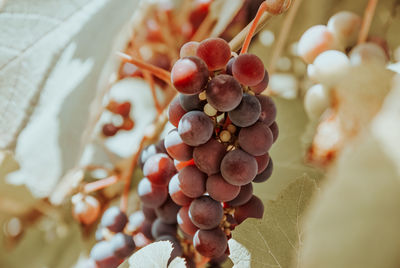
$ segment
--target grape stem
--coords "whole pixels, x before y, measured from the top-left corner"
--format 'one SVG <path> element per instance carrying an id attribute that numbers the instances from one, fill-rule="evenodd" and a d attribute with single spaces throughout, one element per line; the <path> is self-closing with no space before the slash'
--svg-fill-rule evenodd
<path id="1" fill-rule="evenodd" d="M 86 184 L 83 189 L 86 194 L 100 190 L 112 185 L 113 185 L 119 181 L 120 180 L 120 176 L 114 175 L 97 181 Z"/>
<path id="2" fill-rule="evenodd" d="M 363 43 L 367 40 L 368 34 L 372 21 L 375 11 L 378 0 L 369 0 L 368 4 L 365 10 L 363 20 L 361 29 L 358 37 L 358 41 L 357 44 L 359 44 Z"/>
<path id="3" fill-rule="evenodd" d="M 262 15 L 266 12 L 267 6 L 266 2 L 264 1 L 259 7 L 256 15 L 254 19 L 251 23 L 251 26 L 247 34 L 242 47 L 240 54 L 243 54 L 247 52 L 252 38 L 256 31 L 257 26 L 260 20 Z"/>
<path id="4" fill-rule="evenodd" d="M 119 56 L 123 62 L 128 62 L 133 64 L 140 68 L 141 68 L 148 71 L 171 86 L 173 86 L 171 82 L 170 76 L 170 72 L 158 67 L 151 64 L 147 63 L 142 60 L 132 57 L 129 55 L 125 53 L 121 52 L 116 52 L 117 56 Z"/>

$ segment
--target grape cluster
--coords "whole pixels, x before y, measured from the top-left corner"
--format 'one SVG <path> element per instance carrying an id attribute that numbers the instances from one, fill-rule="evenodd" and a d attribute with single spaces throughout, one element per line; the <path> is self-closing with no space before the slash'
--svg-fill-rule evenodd
<path id="1" fill-rule="evenodd" d="M 174 246 L 173 256 L 190 255 L 183 245 L 188 241 L 193 244 L 195 250 L 202 255 L 211 259 L 211 263 L 223 262 L 227 255 L 227 242 L 233 229 L 247 218 L 261 218 L 264 210 L 261 200 L 253 194 L 253 183 L 265 182 L 272 174 L 273 164 L 268 152 L 278 136 L 278 127 L 275 121 L 276 107 L 271 98 L 259 94 L 268 86 L 268 74 L 262 62 L 257 56 L 246 53 L 233 57 L 228 43 L 221 38 L 209 38 L 199 43 L 192 41 L 181 47 L 180 58 L 174 65 L 171 72 L 171 81 L 181 94 L 171 102 L 168 113 L 170 123 L 176 127 L 167 134 L 162 144 L 151 145 L 143 150 L 139 160 L 144 176 L 138 186 L 138 194 L 143 204 L 142 208 L 151 232 L 148 237 L 157 240 L 170 240 Z"/>
<path id="2" fill-rule="evenodd" d="M 110 137 L 116 135 L 118 131 L 123 130 L 131 130 L 134 126 L 134 122 L 130 116 L 131 107 L 131 103 L 129 102 L 123 102 L 119 103 L 113 100 L 111 100 L 108 104 L 106 108 L 109 111 L 115 115 L 119 117 L 122 117 L 122 123 L 117 126 L 113 123 L 107 123 L 103 125 L 102 130 L 102 134 L 107 137 Z"/>
<path id="3" fill-rule="evenodd" d="M 96 233 L 96 240 L 98 241 L 92 249 L 90 253 L 90 257 L 96 264 L 98 268 L 111 268 L 116 267 L 123 262 L 124 259 L 132 254 L 136 247 L 132 234 L 128 233 L 128 225 L 134 220 L 128 219 L 126 214 L 117 207 L 109 207 L 104 213 L 101 219 L 100 227 Z"/>

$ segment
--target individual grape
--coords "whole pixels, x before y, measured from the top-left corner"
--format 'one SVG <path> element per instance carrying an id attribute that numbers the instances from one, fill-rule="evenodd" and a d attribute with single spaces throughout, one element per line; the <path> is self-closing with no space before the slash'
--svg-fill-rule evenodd
<path id="1" fill-rule="evenodd" d="M 191 146 L 197 146 L 206 143 L 211 137 L 213 133 L 214 129 L 214 125 L 211 119 L 206 115 L 202 112 L 198 111 L 190 111 L 183 116 L 180 121 L 178 127 L 178 132 L 182 139 L 185 143 Z"/>
<path id="2" fill-rule="evenodd" d="M 226 204 L 232 207 L 236 207 L 244 204 L 248 202 L 253 195 L 253 185 L 251 182 L 247 184 L 240 187 L 240 191 L 238 195 L 236 198 L 228 202 L 226 202 Z"/>
<path id="3" fill-rule="evenodd" d="M 255 156 L 259 156 L 264 154 L 268 152 L 271 147 L 273 142 L 273 138 L 272 133 L 268 126 L 261 122 L 257 122 L 257 123 L 249 127 L 243 128 L 240 131 L 238 137 L 239 144 L 242 149 L 248 153 Z"/>
<path id="4" fill-rule="evenodd" d="M 114 252 L 111 243 L 107 241 L 101 241 L 96 244 L 93 247 L 90 253 L 90 257 L 95 261 L 98 267 L 99 268 L 117 268 L 121 261 L 114 255 Z"/>
<path id="5" fill-rule="evenodd" d="M 209 263 L 212 267 L 217 266 L 215 267 L 220 267 L 220 265 L 224 263 L 228 258 L 228 254 L 225 253 L 221 255 L 221 256 L 213 258 L 209 261 Z"/>
<path id="6" fill-rule="evenodd" d="M 372 63 L 381 65 L 385 65 L 387 61 L 387 57 L 383 48 L 374 43 L 370 42 L 366 43 L 363 43 L 356 46 L 351 50 L 350 55 L 349 54 L 351 64 L 355 66 L 360 65 L 366 64 L 367 63 L 371 64 Z"/>
<path id="7" fill-rule="evenodd" d="M 177 218 L 177 222 L 181 230 L 185 233 L 190 236 L 194 236 L 194 235 L 199 228 L 192 223 L 189 216 L 189 206 L 184 206 L 186 207 L 181 207 L 178 213 Z"/>
<path id="8" fill-rule="evenodd" d="M 139 197 L 145 206 L 152 208 L 156 208 L 164 203 L 167 198 L 168 193 L 166 187 L 164 186 L 160 186 L 152 184 L 148 179 L 149 178 L 144 178 L 139 182 L 138 187 L 138 193 Z"/>
<path id="9" fill-rule="evenodd" d="M 356 44 L 359 33 L 361 28 L 362 18 L 358 15 L 352 12 L 348 11 L 340 11 L 332 16 L 329 20 L 327 24 L 328 29 L 342 45 L 344 47 L 348 47 L 353 46 Z"/>
<path id="10" fill-rule="evenodd" d="M 169 235 L 165 235 L 157 238 L 156 241 L 168 241 L 172 243 L 173 251 L 172 249 L 171 255 L 169 261 L 172 261 L 174 258 L 179 257 L 183 255 L 183 250 L 181 245 L 178 239 L 174 236 Z"/>
<path id="11" fill-rule="evenodd" d="M 231 56 L 231 52 L 229 44 L 223 39 L 219 38 L 209 38 L 202 41 L 199 45 L 197 49 L 197 56 L 204 60 L 207 65 L 209 70 L 212 71 L 223 69 L 228 62 Z"/>
<path id="12" fill-rule="evenodd" d="M 307 114 L 310 119 L 318 119 L 323 113 L 330 105 L 331 101 L 330 93 L 328 89 L 324 85 L 320 84 L 317 84 L 312 86 L 312 87 L 308 89 L 304 97 L 304 107 Z"/>
<path id="13" fill-rule="evenodd" d="M 172 224 L 176 223 L 176 216 L 180 208 L 180 206 L 175 203 L 169 198 L 160 206 L 161 207 L 156 208 L 155 212 L 159 219 L 168 224 Z"/>
<path id="14" fill-rule="evenodd" d="M 309 64 L 313 63 L 314 59 L 321 53 L 327 50 L 332 50 L 337 48 L 337 42 L 334 36 L 325 25 L 316 25 L 311 27 L 302 35 L 298 44 L 298 49 L 297 53 L 305 62 Z"/>
<path id="15" fill-rule="evenodd" d="M 180 180 L 179 182 L 178 174 L 175 174 L 172 178 L 169 184 L 169 194 L 172 200 L 177 204 L 181 206 L 186 206 L 190 204 L 191 203 L 193 199 L 185 195 L 182 191 L 180 187 Z"/>
<path id="16" fill-rule="evenodd" d="M 250 87 L 252 91 L 256 94 L 260 94 L 268 87 L 269 81 L 269 75 L 266 69 L 265 72 L 263 80 L 258 84 Z"/>
<path id="17" fill-rule="evenodd" d="M 239 194 L 240 190 L 240 186 L 233 185 L 225 181 L 223 177 L 219 174 L 216 174 L 209 176 L 206 182 L 206 190 L 210 196 L 211 197 L 215 200 L 221 202 L 225 202 L 229 201 L 233 199 Z"/>
<path id="18" fill-rule="evenodd" d="M 171 157 L 180 161 L 187 161 L 191 159 L 192 159 L 193 149 L 194 148 L 190 146 L 183 142 L 176 128 L 175 130 L 170 131 L 166 137 L 164 142 L 166 150 Z"/>
<path id="19" fill-rule="evenodd" d="M 258 183 L 264 182 L 272 175 L 273 167 L 273 162 L 271 158 L 268 163 L 268 165 L 264 171 L 259 174 L 254 178 L 253 182 Z"/>
<path id="20" fill-rule="evenodd" d="M 150 182 L 156 185 L 167 185 L 170 179 L 176 172 L 176 170 L 173 161 L 167 155 L 162 153 L 158 153 L 148 158 L 144 165 L 143 169 L 143 173 L 145 177 L 147 177 Z"/>
<path id="21" fill-rule="evenodd" d="M 193 153 L 193 158 L 196 165 L 199 169 L 209 175 L 213 174 L 218 173 L 220 169 L 220 165 L 223 158 L 226 153 L 226 149 L 223 143 L 218 142 L 215 138 L 211 138 L 208 142 L 204 144 L 194 148 Z"/>
<path id="22" fill-rule="evenodd" d="M 318 55 L 315 59 L 313 64 L 315 73 L 314 74 L 315 79 L 320 82 L 332 86 L 336 84 L 338 80 L 340 80 L 348 71 L 350 67 L 350 61 L 346 54 L 342 52 L 335 50 L 327 50 Z"/>
<path id="23" fill-rule="evenodd" d="M 111 238 L 110 243 L 116 257 L 123 259 L 131 255 L 135 249 L 135 244 L 132 236 L 127 235 L 123 233 L 117 233 Z"/>
<path id="24" fill-rule="evenodd" d="M 145 205 L 141 204 L 141 210 L 143 213 L 145 218 L 150 221 L 154 221 L 157 217 L 155 213 L 155 209 L 154 208 L 146 207 Z"/>
<path id="25" fill-rule="evenodd" d="M 208 103 L 217 110 L 224 112 L 230 111 L 236 108 L 240 104 L 243 94 L 241 86 L 231 75 L 221 74 L 214 77 L 208 84 L 206 90 L 206 95 Z"/>
<path id="26" fill-rule="evenodd" d="M 147 239 L 152 240 L 154 239 L 151 232 L 153 222 L 150 221 L 146 219 L 147 220 L 144 220 L 140 229 L 140 231 Z"/>
<path id="27" fill-rule="evenodd" d="M 117 233 L 117 232 L 121 232 L 124 228 L 128 221 L 128 219 L 125 213 L 121 211 L 118 207 L 114 206 L 109 208 L 104 212 L 104 213 L 101 220 L 101 225 L 105 227 L 111 231 Z"/>
<path id="28" fill-rule="evenodd" d="M 263 63 L 260 58 L 253 54 L 244 53 L 238 56 L 233 64 L 232 69 L 233 77 L 237 79 L 241 84 L 248 86 L 255 86 L 259 84 L 263 80 L 265 73 L 265 69 Z"/>
<path id="29" fill-rule="evenodd" d="M 257 160 L 257 165 L 258 169 L 257 170 L 257 174 L 259 174 L 266 169 L 267 166 L 269 162 L 270 158 L 269 154 L 267 153 L 259 156 L 255 156 L 256 162 Z"/>
<path id="30" fill-rule="evenodd" d="M 177 228 L 175 224 L 171 224 L 165 223 L 162 219 L 158 219 L 153 222 L 151 232 L 153 237 L 156 239 L 161 236 L 168 235 L 175 236 L 177 231 Z M 175 217 L 176 219 L 176 214 Z"/>
<path id="31" fill-rule="evenodd" d="M 156 154 L 159 153 L 157 149 L 156 145 L 152 144 L 150 145 L 149 145 L 143 149 L 139 157 L 139 161 L 138 162 L 141 168 L 142 170 L 147 159 Z"/>
<path id="32" fill-rule="evenodd" d="M 250 218 L 256 218 L 261 219 L 263 216 L 264 210 L 264 206 L 261 200 L 257 197 L 253 195 L 248 202 L 240 206 L 235 208 L 234 217 L 238 224 L 242 223 L 245 219 Z"/>
<path id="33" fill-rule="evenodd" d="M 192 198 L 196 198 L 202 195 L 205 191 L 205 187 L 207 176 L 207 175 L 200 171 L 197 167 L 193 166 L 188 166 L 184 168 L 178 173 L 178 178 L 180 183 L 180 187 L 183 193 L 187 196 Z"/>
<path id="34" fill-rule="evenodd" d="M 75 219 L 84 224 L 87 225 L 91 224 L 96 221 L 100 213 L 100 204 L 97 199 L 92 196 L 89 195 L 85 196 L 81 194 L 77 194 L 71 199 L 72 201 L 73 206 L 72 215 L 73 215 Z"/>
<path id="35" fill-rule="evenodd" d="M 261 105 L 259 101 L 255 96 L 245 93 L 239 105 L 233 110 L 228 113 L 230 119 L 236 126 L 243 127 L 247 127 L 252 125 L 259 119 L 261 112 Z"/>
<path id="36" fill-rule="evenodd" d="M 221 203 L 214 200 L 208 196 L 202 196 L 192 201 L 189 208 L 189 216 L 194 225 L 195 225 L 201 229 L 212 229 L 218 226 L 221 221 L 223 217 L 223 209 Z"/>
<path id="37" fill-rule="evenodd" d="M 180 50 L 180 58 L 182 58 L 190 56 L 196 56 L 197 50 L 199 46 L 200 43 L 195 41 L 191 41 L 182 45 L 181 49 Z"/>
<path id="38" fill-rule="evenodd" d="M 105 239 L 103 232 L 103 228 L 101 227 L 100 227 L 96 230 L 95 235 L 95 240 L 97 241 L 101 241 Z"/>
<path id="39" fill-rule="evenodd" d="M 169 106 L 168 111 L 168 119 L 170 123 L 176 127 L 178 127 L 179 122 L 182 117 L 186 112 L 181 105 L 178 97 L 177 97 L 173 99 Z"/>
<path id="40" fill-rule="evenodd" d="M 369 35 L 366 43 L 372 43 L 377 45 L 381 48 L 382 48 L 386 56 L 386 60 L 390 60 L 390 50 L 391 50 L 387 41 L 387 40 L 379 36 L 373 35 Z"/>
<path id="41" fill-rule="evenodd" d="M 273 142 L 274 144 L 277 139 L 279 135 L 279 128 L 277 123 L 276 122 L 275 120 L 269 127 L 272 133 L 273 137 Z"/>
<path id="42" fill-rule="evenodd" d="M 205 104 L 205 101 L 200 100 L 199 98 L 199 94 L 192 95 L 180 94 L 179 96 L 179 100 L 181 105 L 184 110 L 188 112 L 189 111 L 197 110 L 202 111 Z"/>
<path id="43" fill-rule="evenodd" d="M 226 66 L 226 74 L 231 75 L 232 75 L 232 68 L 234 61 L 235 63 L 236 58 L 234 57 L 232 57 L 228 62 Z"/>
<path id="44" fill-rule="evenodd" d="M 109 137 L 114 136 L 118 131 L 120 129 L 111 123 L 108 123 L 103 125 L 102 132 L 104 136 Z"/>
<path id="45" fill-rule="evenodd" d="M 171 71 L 171 80 L 174 86 L 180 93 L 187 94 L 196 94 L 201 92 L 206 85 L 208 81 L 209 73 L 206 63 L 201 59 L 193 56 L 189 56 L 178 60 L 174 65 Z"/>
<path id="46" fill-rule="evenodd" d="M 143 223 L 146 219 L 144 214 L 143 211 L 136 211 L 129 216 L 129 220 L 124 230 L 125 233 L 133 233 L 139 230 L 140 230 L 141 227 Z"/>
<path id="47" fill-rule="evenodd" d="M 227 153 L 223 159 L 221 163 L 221 173 L 224 179 L 231 184 L 240 186 L 248 183 L 252 181 L 256 175 L 257 171 L 257 163 L 254 157 L 240 149 L 236 149 Z"/>
<path id="48" fill-rule="evenodd" d="M 270 97 L 263 95 L 259 95 L 255 97 L 257 97 L 261 105 L 261 112 L 259 120 L 268 126 L 271 125 L 276 118 L 276 107 L 274 102 Z"/>
<path id="49" fill-rule="evenodd" d="M 216 228 L 211 230 L 198 230 L 195 234 L 193 240 L 193 244 L 196 250 L 202 255 L 206 257 L 215 258 L 221 256 L 225 251 L 227 247 L 227 238 L 224 232 L 220 228 Z"/>

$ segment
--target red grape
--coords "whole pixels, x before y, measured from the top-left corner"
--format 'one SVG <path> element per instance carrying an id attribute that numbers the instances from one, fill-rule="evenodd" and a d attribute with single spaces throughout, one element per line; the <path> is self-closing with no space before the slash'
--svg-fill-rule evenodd
<path id="1" fill-rule="evenodd" d="M 242 223 L 245 219 L 250 218 L 256 218 L 261 219 L 263 215 L 264 211 L 264 206 L 261 200 L 257 197 L 253 195 L 248 202 L 238 207 L 236 207 L 234 215 L 235 220 L 239 223 L 238 224 Z"/>
<path id="2" fill-rule="evenodd" d="M 203 256 L 211 258 L 215 258 L 221 256 L 225 251 L 227 247 L 227 239 L 225 234 L 220 228 L 216 228 L 211 230 L 198 230 L 195 235 L 193 239 L 193 244 L 196 250 Z"/>
<path id="3" fill-rule="evenodd" d="M 273 142 L 273 138 L 271 130 L 266 125 L 261 122 L 257 122 L 257 123 L 249 127 L 243 128 L 240 130 L 238 138 L 239 144 L 242 149 L 248 153 L 255 156 L 259 156 L 267 153 L 271 146 Z"/>
<path id="4" fill-rule="evenodd" d="M 189 208 L 189 216 L 194 225 L 195 225 L 201 229 L 213 229 L 219 225 L 223 217 L 223 209 L 221 204 L 208 196 L 202 196 L 192 201 Z"/>
<path id="5" fill-rule="evenodd" d="M 231 56 L 231 52 L 229 44 L 223 39 L 219 38 L 209 38 L 202 41 L 199 45 L 197 49 L 197 56 L 204 60 L 207 65 L 209 70 L 212 71 L 218 70 L 224 68 L 228 62 Z"/>
<path id="6" fill-rule="evenodd" d="M 206 143 L 210 139 L 212 135 L 214 130 L 214 126 L 213 122 L 207 115 L 202 112 L 198 111 L 190 111 L 183 116 L 180 121 L 178 127 L 178 132 L 185 143 L 191 146 L 197 146 Z"/>
<path id="7" fill-rule="evenodd" d="M 261 113 L 261 105 L 259 101 L 255 96 L 245 93 L 239 105 L 233 110 L 228 113 L 230 119 L 236 126 L 243 127 L 247 127 L 252 125 L 258 120 Z"/>
<path id="8" fill-rule="evenodd" d="M 205 185 L 207 177 L 206 174 L 202 173 L 197 167 L 193 166 L 188 166 L 180 170 L 178 174 L 178 178 L 180 183 L 180 187 L 182 191 L 185 195 L 189 197 L 194 198 L 201 196 L 205 191 Z"/>
<path id="9" fill-rule="evenodd" d="M 225 181 L 223 177 L 219 174 L 215 174 L 210 176 L 209 176 L 206 183 L 206 189 L 209 194 L 213 199 L 217 201 L 224 202 L 229 201 L 233 199 L 239 194 L 240 190 L 240 186 L 233 185 Z"/>
<path id="10" fill-rule="evenodd" d="M 227 153 L 223 159 L 221 165 L 221 172 L 224 179 L 231 184 L 240 186 L 248 183 L 252 181 L 256 175 L 257 171 L 257 163 L 254 157 L 247 153 L 239 149 L 237 149 Z"/>
<path id="11" fill-rule="evenodd" d="M 166 187 L 152 184 L 148 179 L 149 178 L 143 178 L 139 183 L 137 188 L 139 197 L 145 206 L 152 208 L 156 208 L 164 203 L 167 198 L 168 193 Z"/>
<path id="12" fill-rule="evenodd" d="M 166 154 L 160 153 L 152 156 L 147 159 L 145 163 L 143 168 L 143 172 L 144 176 L 148 178 L 153 184 L 158 185 L 167 185 L 170 179 L 176 172 L 176 170 L 173 161 Z"/>
<path id="13" fill-rule="evenodd" d="M 242 84 L 248 86 L 255 86 L 259 84 L 264 78 L 265 70 L 263 63 L 260 58 L 255 55 L 246 53 L 237 57 L 233 64 L 232 69 L 233 76 Z"/>
<path id="14" fill-rule="evenodd" d="M 212 79 L 207 85 L 206 94 L 208 103 L 213 107 L 218 110 L 223 112 L 230 111 L 234 109 L 238 106 L 241 101 L 242 97 L 242 90 L 241 86 L 232 76 L 224 74 L 220 74 Z"/>
<path id="15" fill-rule="evenodd" d="M 213 174 L 218 173 L 220 169 L 220 165 L 223 158 L 226 153 L 226 149 L 223 143 L 219 142 L 212 137 L 208 142 L 204 144 L 194 148 L 193 154 L 193 158 L 196 165 L 199 169 L 209 175 Z"/>

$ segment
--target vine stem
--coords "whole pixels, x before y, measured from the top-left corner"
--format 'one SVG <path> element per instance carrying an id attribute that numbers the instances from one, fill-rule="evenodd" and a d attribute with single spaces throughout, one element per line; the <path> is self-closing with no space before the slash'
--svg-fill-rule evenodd
<path id="1" fill-rule="evenodd" d="M 302 2 L 302 0 L 296 0 L 293 4 L 284 20 L 282 27 L 280 28 L 280 32 L 272 54 L 268 69 L 269 74 L 271 75 L 275 72 L 276 64 L 280 56 L 281 55 L 285 45 L 295 18 L 300 6 Z"/>
<path id="2" fill-rule="evenodd" d="M 358 41 L 357 44 L 359 44 L 363 43 L 367 40 L 368 34 L 372 21 L 376 8 L 378 1 L 379 0 L 369 0 L 368 4 L 365 10 L 363 20 L 361 29 L 358 37 Z"/>
<path id="3" fill-rule="evenodd" d="M 170 72 L 167 71 L 154 65 L 147 63 L 142 60 L 133 57 L 125 53 L 121 52 L 116 52 L 117 56 L 119 56 L 123 62 L 128 62 L 133 64 L 140 68 L 150 72 L 154 75 L 162 80 L 171 86 L 173 86 L 171 82 L 170 76 L 171 76 Z"/>
<path id="4" fill-rule="evenodd" d="M 119 181 L 121 177 L 117 175 L 113 175 L 113 176 L 108 177 L 94 182 L 88 183 L 84 186 L 83 191 L 87 194 L 91 193 L 92 192 L 100 190 L 109 186 L 113 185 Z"/>
<path id="5" fill-rule="evenodd" d="M 266 2 L 264 1 L 259 7 L 256 15 L 254 19 L 251 23 L 250 29 L 249 30 L 244 41 L 240 54 L 243 54 L 247 52 L 252 38 L 256 31 L 257 26 L 260 20 L 262 15 L 266 12 L 267 6 Z"/>

